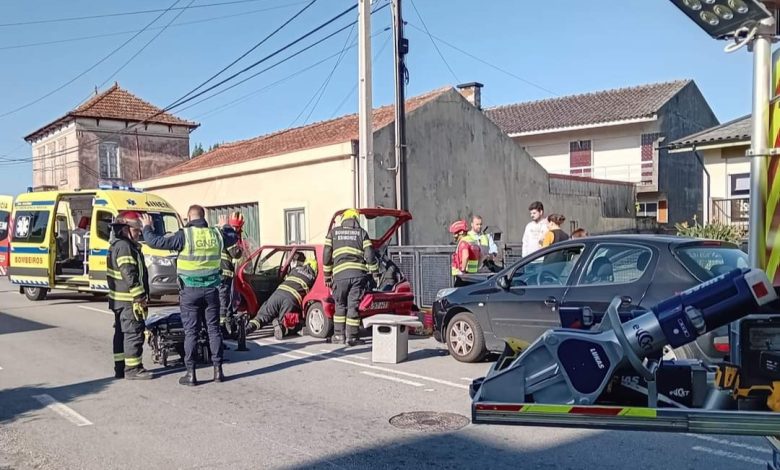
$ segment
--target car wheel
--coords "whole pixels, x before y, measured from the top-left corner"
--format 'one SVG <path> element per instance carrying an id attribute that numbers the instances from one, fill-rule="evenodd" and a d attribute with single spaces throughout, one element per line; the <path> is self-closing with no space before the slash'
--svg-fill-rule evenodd
<path id="1" fill-rule="evenodd" d="M 465 312 L 456 315 L 450 322 L 447 329 L 446 342 L 450 354 L 457 360 L 461 362 L 477 362 L 483 359 L 487 353 L 485 342 L 484 334 L 481 326 L 475 317 L 470 313 Z"/>
<path id="2" fill-rule="evenodd" d="M 47 289 L 42 288 L 30 287 L 24 287 L 24 293 L 27 298 L 32 301 L 40 301 L 45 299 L 47 295 Z"/>
<path id="3" fill-rule="evenodd" d="M 310 336 L 317 338 L 325 338 L 331 335 L 333 330 L 333 321 L 325 314 L 323 306 L 320 302 L 315 302 L 308 307 L 306 315 L 306 327 Z"/>

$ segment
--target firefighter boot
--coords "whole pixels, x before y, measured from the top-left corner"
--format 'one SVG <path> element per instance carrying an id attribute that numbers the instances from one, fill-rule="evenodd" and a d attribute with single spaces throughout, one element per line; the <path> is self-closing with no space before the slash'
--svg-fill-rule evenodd
<path id="1" fill-rule="evenodd" d="M 179 385 L 194 386 L 197 384 L 195 369 L 194 367 L 190 368 L 188 367 L 185 375 L 179 378 Z"/>
<path id="2" fill-rule="evenodd" d="M 217 365 L 214 365 L 213 368 L 214 373 L 214 377 L 213 381 L 217 383 L 222 383 L 225 379 L 222 368 L 221 364 Z"/>
<path id="3" fill-rule="evenodd" d="M 148 380 L 153 378 L 152 374 L 148 371 L 142 367 L 135 367 L 130 369 L 126 369 L 124 373 L 125 379 L 130 380 Z"/>
<path id="4" fill-rule="evenodd" d="M 337 334 L 332 335 L 334 336 L 327 338 L 326 342 L 334 344 L 345 344 L 346 339 L 343 335 Z"/>
<path id="5" fill-rule="evenodd" d="M 359 338 L 351 338 L 346 341 L 346 344 L 351 347 L 352 347 L 360 345 L 365 345 L 366 343 L 365 341 Z"/>
<path id="6" fill-rule="evenodd" d="M 287 332 L 287 328 L 277 319 L 274 319 L 272 322 L 273 325 L 274 337 L 277 340 L 282 340 Z"/>

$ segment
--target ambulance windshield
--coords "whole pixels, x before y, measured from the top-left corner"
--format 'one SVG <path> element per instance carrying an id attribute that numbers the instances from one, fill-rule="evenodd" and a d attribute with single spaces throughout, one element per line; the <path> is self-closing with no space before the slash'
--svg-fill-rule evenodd
<path id="1" fill-rule="evenodd" d="M 8 229 L 10 213 L 8 211 L 4 211 L 0 210 L 0 242 L 6 239 L 8 235 Z"/>
<path id="2" fill-rule="evenodd" d="M 149 214 L 153 220 L 153 232 L 159 236 L 168 236 L 177 232 L 181 227 L 178 216 L 174 213 L 161 213 L 149 212 Z"/>

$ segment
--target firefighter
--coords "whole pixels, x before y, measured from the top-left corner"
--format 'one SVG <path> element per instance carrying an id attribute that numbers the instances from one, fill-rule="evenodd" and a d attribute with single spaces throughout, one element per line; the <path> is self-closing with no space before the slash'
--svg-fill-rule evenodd
<path id="1" fill-rule="evenodd" d="M 458 276 L 465 274 L 477 273 L 479 268 L 480 252 L 479 248 L 469 242 L 467 235 L 468 226 L 465 220 L 460 220 L 452 223 L 449 228 L 449 231 L 453 236 L 457 245 L 455 252 L 452 257 L 451 269 L 452 275 L 456 278 L 455 283 L 455 287 L 459 287 L 460 283 Z"/>
<path id="2" fill-rule="evenodd" d="M 149 288 L 145 261 L 138 242 L 141 236 L 142 225 L 138 212 L 125 211 L 120 213 L 111 224 L 114 232 L 106 261 L 106 271 L 109 290 L 109 307 L 114 313 L 115 318 L 113 346 L 115 369 L 115 377 L 133 380 L 144 380 L 152 378 L 152 374 L 142 367 L 142 349 L 144 340 L 145 320 L 148 315 L 147 305 Z"/>
<path id="3" fill-rule="evenodd" d="M 205 318 L 208 334 L 214 374 L 214 382 L 222 382 L 224 378 L 222 367 L 223 349 L 221 329 L 219 323 L 220 302 L 218 289 L 221 282 L 220 262 L 223 249 L 234 245 L 237 241 L 236 233 L 224 217 L 220 217 L 221 230 L 209 226 L 205 219 L 205 210 L 202 206 L 194 205 L 188 209 L 188 225 L 171 236 L 159 236 L 154 233 L 152 227 L 152 219 L 147 215 L 142 216 L 144 240 L 151 248 L 178 251 L 177 272 L 180 290 L 181 317 L 185 332 L 185 340 L 184 345 L 186 374 L 179 379 L 179 384 L 193 386 L 197 384 L 196 373 L 196 351 L 198 335 L 201 328 L 201 317 Z"/>
<path id="4" fill-rule="evenodd" d="M 330 342 L 346 344 L 352 346 L 365 343 L 358 338 L 360 322 L 358 306 L 369 286 L 371 275 L 377 275 L 378 266 L 371 240 L 365 230 L 360 227 L 358 220 L 358 212 L 354 209 L 349 209 L 343 212 L 341 225 L 333 228 L 326 238 L 323 254 L 323 272 L 326 285 L 332 289 L 336 307 L 334 318 L 334 334 Z"/>
<path id="5" fill-rule="evenodd" d="M 234 313 L 232 304 L 233 298 L 233 284 L 235 276 L 235 271 L 243 254 L 242 244 L 240 243 L 242 230 L 244 223 L 243 215 L 238 212 L 233 212 L 227 223 L 235 230 L 238 241 L 234 246 L 224 248 L 221 254 L 221 268 L 222 281 L 219 287 L 220 307 L 220 323 L 226 330 L 227 334 L 232 334 L 233 318 Z"/>
<path id="6" fill-rule="evenodd" d="M 312 258 L 291 269 L 283 282 L 262 306 L 257 316 L 250 321 L 247 327 L 247 335 L 270 323 L 273 324 L 274 336 L 277 340 L 281 340 L 289 332 L 283 322 L 285 315 L 291 312 L 302 312 L 303 300 L 311 289 L 316 279 L 318 266 L 316 259 Z"/>

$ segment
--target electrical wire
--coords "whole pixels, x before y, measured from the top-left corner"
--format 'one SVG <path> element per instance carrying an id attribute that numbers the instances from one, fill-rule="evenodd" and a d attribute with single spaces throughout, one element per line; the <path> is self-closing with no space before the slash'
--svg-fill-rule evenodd
<path id="1" fill-rule="evenodd" d="M 356 92 L 358 85 L 356 81 L 348 93 L 342 100 L 336 108 L 330 118 L 334 118 L 338 114 L 341 109 L 351 96 Z M 389 43 L 393 35 L 388 35 L 385 39 L 383 43 L 374 55 L 373 62 L 376 62 L 378 58 L 385 49 Z M 389 28 L 385 30 L 386 32 Z"/>
<path id="2" fill-rule="evenodd" d="M 436 43 L 433 38 L 425 22 L 415 4 L 414 0 L 409 0 L 414 10 L 416 15 L 421 22 L 422 25 L 436 51 L 454 79 L 456 84 L 461 83 L 456 74 L 444 56 Z"/>
<path id="3" fill-rule="evenodd" d="M 181 0 L 176 0 L 171 6 L 149 23 L 141 30 L 94 64 L 88 68 L 55 89 L 32 101 L 13 109 L 0 114 L 0 119 L 9 116 L 36 104 L 51 96 L 74 82 L 96 68 L 126 46 L 137 37 L 145 31 L 177 4 Z"/>
<path id="4" fill-rule="evenodd" d="M 531 86 L 548 93 L 553 96 L 560 96 L 553 91 L 519 76 L 496 65 L 489 62 L 454 45 L 437 36 L 430 34 L 430 37 L 451 48 L 481 63 Z M 425 34 L 425 30 L 416 26 L 412 23 L 406 23 L 411 27 Z"/>
<path id="5" fill-rule="evenodd" d="M 85 20 L 124 16 L 148 14 L 150 13 L 165 12 L 182 9 L 180 6 L 179 8 L 159 9 L 145 10 L 94 15 L 77 17 L 56 18 L 52 19 L 24 21 L 25 22 L 4 23 L 0 24 L 0 27 L 21 26 L 40 24 L 44 24 Z M 197 5 L 191 8 L 197 8 L 216 7 L 235 4 L 239 4 L 259 2 L 264 0 L 236 0 L 226 2 L 207 4 Z"/>
<path id="6" fill-rule="evenodd" d="M 87 36 L 83 36 L 50 41 L 21 44 L 6 46 L 0 46 L 0 50 L 7 50 L 27 48 L 88 40 L 102 38 L 125 35 L 139 32 L 140 30 L 132 30 L 109 33 Z M 251 15 L 257 13 L 288 8 L 294 6 L 306 3 L 305 1 L 298 1 L 282 5 L 271 7 L 251 10 L 244 12 L 212 17 L 204 19 L 175 23 L 169 26 L 172 28 L 212 22 L 235 17 Z M 147 31 L 158 30 L 164 28 L 161 26 L 148 28 Z M 198 5 L 191 7 L 195 9 Z"/>

